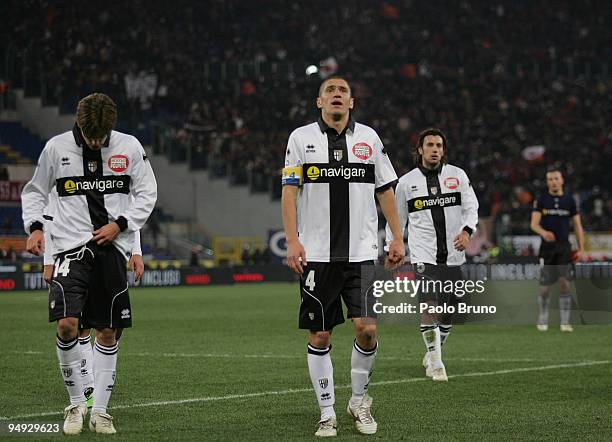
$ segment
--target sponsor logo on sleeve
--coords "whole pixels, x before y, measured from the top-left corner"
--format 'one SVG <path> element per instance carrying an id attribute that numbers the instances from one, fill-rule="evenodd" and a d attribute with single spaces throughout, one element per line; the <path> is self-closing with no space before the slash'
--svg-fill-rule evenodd
<path id="1" fill-rule="evenodd" d="M 362 160 L 366 160 L 370 158 L 372 156 L 373 150 L 371 146 L 364 142 L 362 142 L 355 144 L 352 148 L 353 154 L 358 158 Z"/>
<path id="2" fill-rule="evenodd" d="M 444 181 L 444 185 L 449 189 L 454 189 L 458 188 L 459 184 L 459 182 L 458 178 L 454 177 L 447 177 Z"/>
<path id="3" fill-rule="evenodd" d="M 112 171 L 120 173 L 126 171 L 129 165 L 129 161 L 126 155 L 114 155 L 109 158 L 108 162 L 108 166 Z M 144 156 L 143 159 L 147 159 Z"/>

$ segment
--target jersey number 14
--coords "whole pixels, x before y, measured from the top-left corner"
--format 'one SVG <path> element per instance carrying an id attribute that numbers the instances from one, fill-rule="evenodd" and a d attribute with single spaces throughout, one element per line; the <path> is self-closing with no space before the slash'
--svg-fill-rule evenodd
<path id="1" fill-rule="evenodd" d="M 64 277 L 65 277 L 69 274 L 70 270 L 69 265 L 70 267 L 70 263 L 71 259 L 65 258 L 59 265 L 55 266 L 54 277 L 57 277 L 59 273 L 60 274 Z"/>

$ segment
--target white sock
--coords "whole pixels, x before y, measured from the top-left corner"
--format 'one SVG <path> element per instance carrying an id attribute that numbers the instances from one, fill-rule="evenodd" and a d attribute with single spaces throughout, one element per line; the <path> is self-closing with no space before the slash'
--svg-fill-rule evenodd
<path id="1" fill-rule="evenodd" d="M 450 333 L 452 328 L 452 324 L 439 324 L 438 327 L 440 331 L 440 339 L 441 347 L 443 346 Z"/>
<path id="2" fill-rule="evenodd" d="M 331 418 L 336 418 L 334 407 L 335 401 L 333 374 L 333 368 L 330 355 L 331 346 L 324 348 L 318 348 L 308 344 L 308 350 L 307 359 L 310 377 L 317 399 L 321 412 L 321 422 Z"/>
<path id="3" fill-rule="evenodd" d="M 438 329 L 436 325 L 425 324 L 421 324 L 420 329 L 427 351 L 431 352 L 435 350 L 435 334 L 434 330 Z"/>
<path id="4" fill-rule="evenodd" d="M 550 296 L 548 295 L 545 296 L 540 294 L 538 298 L 539 312 L 538 325 L 547 325 L 549 318 L 549 312 Z"/>
<path id="5" fill-rule="evenodd" d="M 438 368 L 442 365 L 441 358 L 441 344 L 440 331 L 437 326 L 429 325 L 421 325 L 422 335 L 427 349 L 429 353 L 430 358 L 430 362 L 433 368 Z"/>
<path id="6" fill-rule="evenodd" d="M 115 380 L 118 346 L 117 342 L 111 346 L 104 346 L 96 341 L 94 346 L 93 355 L 93 367 L 95 375 L 94 380 L 94 401 L 92 411 L 97 411 L 106 413 L 107 406 L 112 392 Z"/>
<path id="7" fill-rule="evenodd" d="M 83 389 L 94 388 L 93 362 L 93 350 L 90 342 L 91 338 L 89 335 L 85 337 L 79 337 L 79 345 L 81 352 L 81 373 Z"/>
<path id="8" fill-rule="evenodd" d="M 81 355 L 77 337 L 70 341 L 63 341 L 57 335 L 56 340 L 57 354 L 61 373 L 70 398 L 71 405 L 84 403 L 85 401 L 80 373 Z"/>
<path id="9" fill-rule="evenodd" d="M 562 293 L 559 297 L 560 322 L 561 325 L 568 325 L 570 322 L 570 317 L 572 302 L 572 297 L 570 293 Z"/>
<path id="10" fill-rule="evenodd" d="M 367 392 L 371 376 L 378 347 L 378 342 L 371 350 L 366 350 L 360 347 L 355 339 L 353 347 L 351 359 L 351 375 L 352 395 L 350 402 L 353 406 L 361 404 L 364 396 Z"/>

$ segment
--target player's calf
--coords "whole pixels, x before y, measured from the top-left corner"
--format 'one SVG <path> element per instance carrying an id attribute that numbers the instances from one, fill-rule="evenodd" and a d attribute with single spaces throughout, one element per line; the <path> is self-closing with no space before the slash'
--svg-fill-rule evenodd
<path id="1" fill-rule="evenodd" d="M 93 402 L 92 413 L 92 417 L 96 414 L 105 422 L 104 426 L 108 428 L 112 427 L 112 418 L 110 418 L 110 427 L 106 424 L 108 421 L 106 411 L 114 385 L 116 377 L 116 368 L 118 348 L 118 344 L 115 338 L 115 330 L 108 328 L 97 330 L 96 335 L 96 340 L 93 351 L 94 357 L 93 369 L 95 374 L 94 379 L 94 389 L 95 393 Z M 104 432 L 114 432 L 114 426 L 112 431 L 101 431 Z"/>

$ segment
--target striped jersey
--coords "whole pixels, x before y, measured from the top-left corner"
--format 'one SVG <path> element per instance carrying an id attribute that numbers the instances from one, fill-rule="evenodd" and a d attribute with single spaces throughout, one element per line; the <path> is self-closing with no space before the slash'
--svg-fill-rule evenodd
<path id="1" fill-rule="evenodd" d="M 465 252 L 456 250 L 453 243 L 456 236 L 464 230 L 471 234 L 475 231 L 478 220 L 478 201 L 466 174 L 461 168 L 447 164 L 433 170 L 428 170 L 418 166 L 400 178 L 396 190 L 396 201 L 402 230 L 408 222 L 408 245 L 411 264 L 424 263 L 438 265 L 456 266 L 465 263 Z M 387 224 L 387 243 L 391 241 L 392 235 L 389 226 Z"/>
<path id="2" fill-rule="evenodd" d="M 45 221 L 44 224 L 44 238 L 45 242 L 44 246 L 43 263 L 45 265 L 53 265 L 55 261 L 55 256 L 56 254 L 51 236 L 51 232 L 52 224 L 54 219 L 55 211 L 54 209 L 55 201 L 50 199 L 49 202 L 49 206 L 47 207 L 43 216 Z M 142 255 L 140 236 L 140 231 L 137 231 L 132 234 L 134 235 L 131 255 Z"/>
<path id="3" fill-rule="evenodd" d="M 396 183 L 397 177 L 379 136 L 371 127 L 351 121 L 340 135 L 320 118 L 317 122 L 297 128 L 290 135 L 287 148 L 285 166 L 283 170 L 283 185 L 295 185 L 300 187 L 297 200 L 297 219 L 299 240 L 305 248 L 307 260 L 315 262 L 358 262 L 376 259 L 378 255 L 378 217 L 375 199 L 375 192 L 384 190 Z"/>
<path id="4" fill-rule="evenodd" d="M 95 151 L 88 148 L 76 124 L 72 131 L 66 132 L 50 139 L 41 153 L 33 178 L 24 186 L 22 193 L 22 205 L 24 228 L 29 235 L 32 225 L 48 225 L 55 254 L 84 245 L 91 240 L 93 231 L 123 216 L 127 221 L 127 228 L 112 242 L 127 257 L 132 251 L 135 232 L 142 228 L 153 209 L 157 198 L 157 184 L 144 149 L 135 137 L 112 130 L 104 146 L 99 150 Z M 48 205 L 53 211 L 53 222 L 45 224 L 44 214 Z"/>

